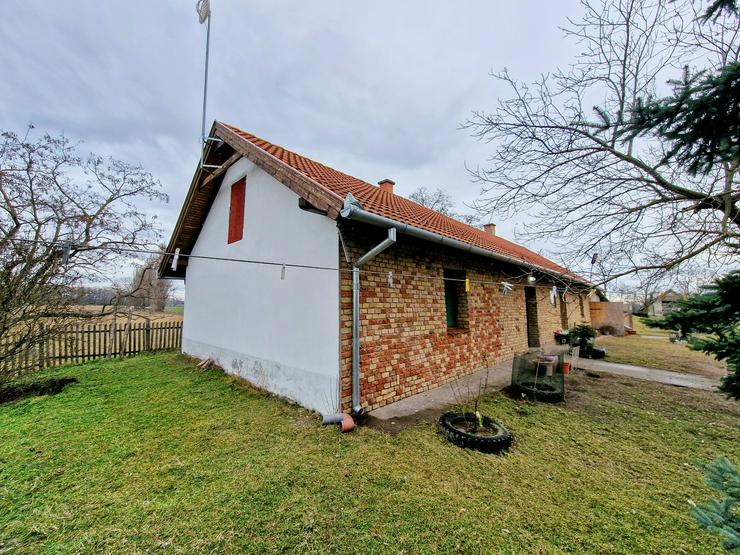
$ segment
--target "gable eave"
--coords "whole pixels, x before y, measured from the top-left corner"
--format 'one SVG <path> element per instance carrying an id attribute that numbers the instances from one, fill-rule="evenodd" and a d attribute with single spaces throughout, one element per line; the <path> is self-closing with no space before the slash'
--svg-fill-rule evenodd
<path id="1" fill-rule="evenodd" d="M 211 141 L 207 143 L 203 157 L 205 168 L 199 163 L 195 171 L 172 234 L 158 269 L 158 276 L 162 279 L 184 279 L 189 254 L 194 247 L 216 194 L 222 184 L 227 168 L 240 159 L 245 157 L 276 180 L 290 189 L 319 211 L 332 219 L 338 219 L 343 199 L 264 150 L 241 137 L 222 122 L 214 121 L 208 137 L 222 141 L 222 143 Z M 172 264 L 174 253 L 179 247 L 181 255 L 174 270 Z M 207 166 L 221 166 L 214 170 Z"/>

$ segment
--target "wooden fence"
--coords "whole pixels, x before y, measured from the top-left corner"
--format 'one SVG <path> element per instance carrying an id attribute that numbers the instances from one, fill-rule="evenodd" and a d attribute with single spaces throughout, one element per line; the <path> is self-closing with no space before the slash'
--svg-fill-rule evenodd
<path id="1" fill-rule="evenodd" d="M 145 352 L 179 350 L 181 346 L 182 334 L 182 322 L 148 322 L 75 325 L 48 335 L 22 352 L 10 357 L 0 360 L 0 373 L 18 375 L 70 363 L 80 363 L 102 358 L 123 357 Z M 5 352 L 4 345 L 0 342 L 0 353 Z M 12 344 L 12 338 L 8 338 L 7 343 Z"/>

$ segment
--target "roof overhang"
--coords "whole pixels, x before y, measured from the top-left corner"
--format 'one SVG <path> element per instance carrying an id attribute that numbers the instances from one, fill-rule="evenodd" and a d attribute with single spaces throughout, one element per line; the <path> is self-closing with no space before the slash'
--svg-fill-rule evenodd
<path id="1" fill-rule="evenodd" d="M 536 271 L 554 278 L 587 287 L 591 285 L 578 276 L 568 273 L 560 273 L 548 268 L 513 257 L 508 256 L 485 249 L 451 238 L 401 222 L 396 221 L 386 217 L 375 214 L 364 209 L 359 201 L 350 194 L 345 200 L 340 215 L 345 219 L 364 223 L 388 229 L 396 229 L 399 233 L 466 252 L 497 260 Z"/>

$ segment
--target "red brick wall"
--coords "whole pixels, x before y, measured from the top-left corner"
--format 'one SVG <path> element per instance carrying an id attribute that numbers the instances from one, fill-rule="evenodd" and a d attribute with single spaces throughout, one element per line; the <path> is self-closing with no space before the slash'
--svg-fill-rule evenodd
<path id="1" fill-rule="evenodd" d="M 567 318 L 567 322 L 562 322 L 561 313 L 561 299 L 562 291 L 559 291 L 555 306 L 551 301 L 551 284 L 550 287 L 537 287 L 538 324 L 540 331 L 540 340 L 542 344 L 550 344 L 554 342 L 554 330 L 571 327 L 575 324 L 590 323 L 590 311 L 588 298 L 583 293 L 582 300 L 584 309 L 582 316 L 579 301 L 579 297 L 568 290 L 565 294 L 565 303 Z M 537 285 L 546 285 L 541 282 Z"/>
<path id="2" fill-rule="evenodd" d="M 361 275 L 361 392 L 363 405 L 368 411 L 436 386 L 527 350 L 524 290 L 518 285 L 506 296 L 501 294 L 499 285 L 474 283 L 478 280 L 518 282 L 510 276 L 521 276 L 524 270 L 492 260 L 462 253 L 399 235 L 398 242 L 365 266 Z M 448 330 L 446 326 L 443 269 L 463 270 L 472 282 L 467 294 L 468 328 L 463 330 Z M 342 404 L 345 409 L 351 405 L 351 321 L 351 274 L 344 271 L 341 275 L 341 348 Z M 541 341 L 553 342 L 553 330 L 560 328 L 560 308 L 549 303 L 549 290 L 538 287 L 538 317 Z M 351 260 L 356 259 L 384 238 L 384 234 L 370 228 L 356 227 L 342 230 Z M 568 307 L 580 317 L 577 297 Z M 387 274 L 390 270 L 394 273 L 393 286 L 388 288 Z M 340 248 L 340 261 L 346 266 L 344 255 Z"/>

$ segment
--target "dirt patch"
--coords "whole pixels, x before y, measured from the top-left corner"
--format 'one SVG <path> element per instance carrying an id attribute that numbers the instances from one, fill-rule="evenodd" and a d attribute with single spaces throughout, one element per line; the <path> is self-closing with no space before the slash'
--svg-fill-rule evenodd
<path id="1" fill-rule="evenodd" d="M 566 382 L 566 396 L 565 407 L 572 410 L 589 412 L 598 411 L 597 401 L 601 399 L 630 406 L 645 408 L 670 414 L 676 412 L 677 407 L 690 408 L 705 414 L 709 420 L 720 417 L 740 418 L 740 403 L 729 399 L 717 392 L 650 382 L 630 377 L 601 374 L 591 378 L 591 372 L 578 372 L 569 376 Z"/>
<path id="2" fill-rule="evenodd" d="M 427 409 L 414 414 L 396 418 L 384 420 L 368 415 L 363 419 L 362 424 L 367 427 L 373 429 L 392 435 L 396 435 L 406 429 L 421 424 L 436 423 L 442 414 L 448 411 L 448 407 L 441 408 Z"/>
<path id="3" fill-rule="evenodd" d="M 605 401 L 671 414 L 675 413 L 677 407 L 691 408 L 705 415 L 708 422 L 740 419 L 740 403 L 729 399 L 716 392 L 650 382 L 634 378 L 589 372 L 576 372 L 567 377 L 565 385 L 565 402 L 556 404 L 568 410 L 583 412 L 599 418 L 602 412 L 600 405 Z M 425 410 L 408 416 L 384 420 L 369 415 L 363 420 L 362 425 L 390 435 L 396 435 L 408 428 L 421 424 L 435 424 L 441 415 L 450 409 L 450 406 Z M 518 401 L 522 401 L 521 394 L 511 393 L 510 388 L 504 388 L 501 392 Z"/>
<path id="4" fill-rule="evenodd" d="M 71 377 L 64 377 L 62 378 L 51 378 L 34 382 L 10 384 L 0 387 L 0 404 L 5 403 L 32 396 L 51 395 L 59 393 L 68 385 L 74 383 L 78 383 L 78 379 Z"/>
<path id="5" fill-rule="evenodd" d="M 153 323 L 170 322 L 181 322 L 183 319 L 183 314 L 179 312 L 171 312 L 167 311 L 163 312 L 145 309 L 134 309 L 132 313 L 132 323 L 142 323 L 150 319 Z M 110 306 L 104 307 L 100 305 L 85 305 L 76 307 L 81 311 L 95 315 L 107 311 L 112 310 Z M 101 316 L 83 319 L 80 323 L 87 324 L 93 324 L 97 323 L 104 324 L 108 324 L 112 322 L 112 315 Z M 117 319 L 118 325 L 125 325 L 127 318 L 127 307 L 123 307 L 118 314 Z"/>

